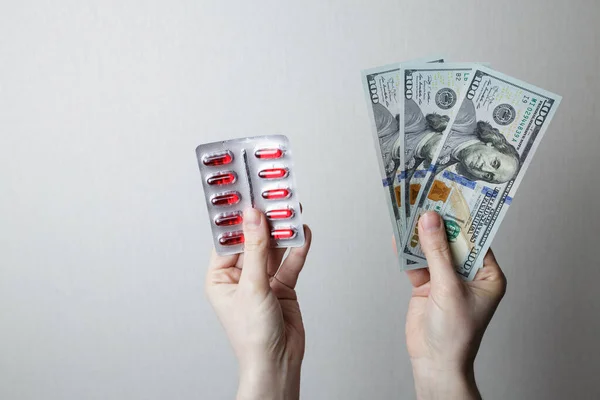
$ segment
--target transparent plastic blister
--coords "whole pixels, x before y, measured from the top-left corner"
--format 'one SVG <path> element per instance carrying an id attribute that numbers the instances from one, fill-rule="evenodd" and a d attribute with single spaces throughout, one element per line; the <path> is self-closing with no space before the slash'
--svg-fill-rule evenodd
<path id="1" fill-rule="evenodd" d="M 270 224 L 272 247 L 284 248 L 302 246 L 305 241 L 299 200 L 297 195 L 291 148 L 287 137 L 283 135 L 271 135 L 222 141 L 200 145 L 196 150 L 216 250 L 219 255 L 242 253 L 244 248 L 244 239 L 242 229 L 243 209 L 253 207 L 265 213 Z"/>

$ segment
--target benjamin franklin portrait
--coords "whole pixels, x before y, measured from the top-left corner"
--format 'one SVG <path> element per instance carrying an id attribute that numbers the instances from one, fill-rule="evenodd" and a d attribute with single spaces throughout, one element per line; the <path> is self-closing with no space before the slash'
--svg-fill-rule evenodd
<path id="1" fill-rule="evenodd" d="M 519 154 L 500 132 L 486 121 L 477 121 L 473 101 L 465 100 L 459 110 L 456 119 L 440 152 L 436 165 L 436 174 L 449 167 L 456 164 L 456 169 L 459 174 L 470 180 L 476 180 L 496 184 L 507 182 L 515 177 L 520 167 Z M 394 116 L 383 106 L 373 107 L 380 141 L 384 156 L 388 177 L 395 175 L 400 162 L 401 140 L 405 141 L 406 180 L 409 181 L 417 168 L 427 169 L 431 163 L 450 117 L 433 113 L 425 116 L 413 100 L 407 100 L 405 104 L 405 138 L 399 138 L 398 118 Z"/>

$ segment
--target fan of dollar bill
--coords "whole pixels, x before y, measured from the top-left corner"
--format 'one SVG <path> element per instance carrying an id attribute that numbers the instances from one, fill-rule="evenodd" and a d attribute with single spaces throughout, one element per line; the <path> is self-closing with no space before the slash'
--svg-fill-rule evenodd
<path id="1" fill-rule="evenodd" d="M 392 222 L 401 269 L 425 268 L 425 257 L 419 246 L 417 223 L 420 216 L 428 210 L 437 211 L 443 218 L 456 272 L 465 279 L 472 280 L 477 272 L 536 150 L 561 100 L 560 96 L 500 73 L 481 63 L 447 63 L 440 57 L 394 64 L 362 71 L 362 78 L 383 186 Z"/>

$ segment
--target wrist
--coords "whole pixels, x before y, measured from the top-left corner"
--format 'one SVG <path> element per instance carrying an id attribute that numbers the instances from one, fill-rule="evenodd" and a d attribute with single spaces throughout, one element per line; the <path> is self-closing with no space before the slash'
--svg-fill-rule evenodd
<path id="1" fill-rule="evenodd" d="M 241 368 L 237 400 L 295 400 L 299 399 L 300 383 L 300 364 L 296 365 L 290 365 L 290 363 L 281 363 L 279 364 L 258 364 Z"/>
<path id="2" fill-rule="evenodd" d="M 416 393 L 419 400 L 440 399 L 481 399 L 475 380 L 473 364 L 459 365 L 445 365 L 438 363 L 417 361 L 413 361 L 413 373 Z"/>

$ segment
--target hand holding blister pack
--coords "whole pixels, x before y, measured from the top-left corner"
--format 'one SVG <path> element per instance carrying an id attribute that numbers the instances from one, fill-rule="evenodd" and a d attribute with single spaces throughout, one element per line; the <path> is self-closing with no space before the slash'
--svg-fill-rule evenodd
<path id="1" fill-rule="evenodd" d="M 222 141 L 200 145 L 196 149 L 214 241 L 216 252 L 221 255 L 241 253 L 244 248 L 244 238 L 242 227 L 244 209 L 252 207 L 264 212 L 271 227 L 272 248 L 301 247 L 305 241 L 300 209 L 300 204 L 297 196 L 291 148 L 287 137 L 283 135 L 272 135 Z"/>

